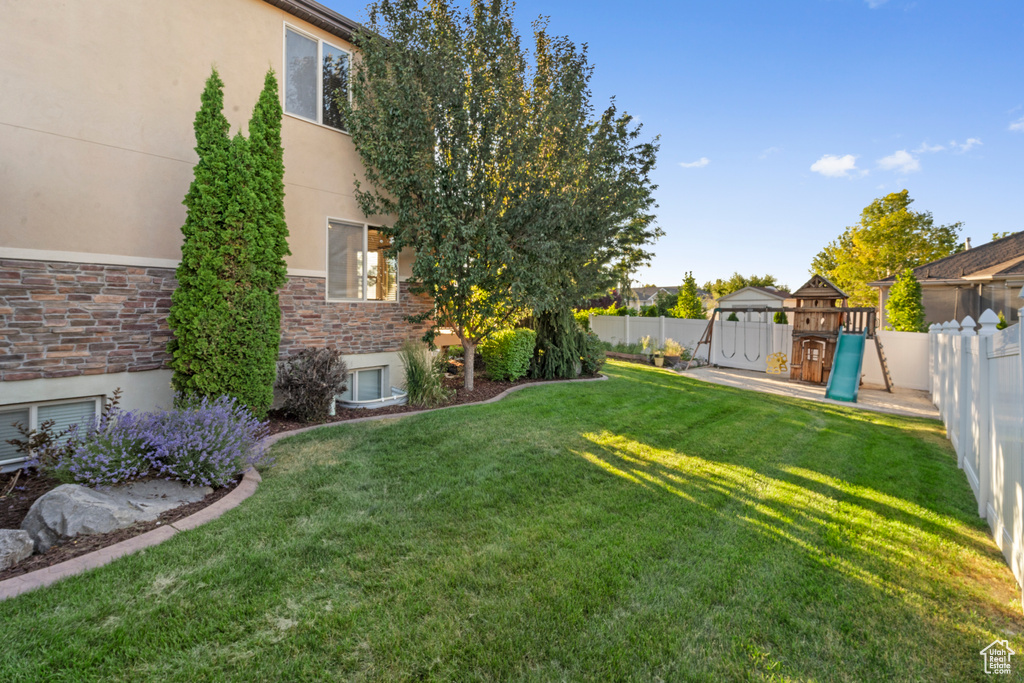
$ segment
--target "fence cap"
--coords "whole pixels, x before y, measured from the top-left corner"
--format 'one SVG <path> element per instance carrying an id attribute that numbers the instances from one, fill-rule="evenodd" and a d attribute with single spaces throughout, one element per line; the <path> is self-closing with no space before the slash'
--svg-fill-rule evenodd
<path id="1" fill-rule="evenodd" d="M 979 321 L 980 327 L 979 334 L 985 336 L 994 334 L 997 330 L 997 326 L 1000 322 L 997 314 L 991 309 L 987 309 L 979 316 Z"/>
<path id="2" fill-rule="evenodd" d="M 968 315 L 968 316 L 963 319 L 962 324 L 961 336 L 974 336 L 976 323 L 972 317 Z"/>
<path id="3" fill-rule="evenodd" d="M 940 331 L 942 327 L 941 324 L 937 323 L 932 323 L 934 324 L 929 325 L 929 332 L 935 332 Z"/>
<path id="4" fill-rule="evenodd" d="M 943 329 L 947 331 L 952 331 L 959 330 L 960 326 L 956 321 L 948 321 L 943 325 Z"/>

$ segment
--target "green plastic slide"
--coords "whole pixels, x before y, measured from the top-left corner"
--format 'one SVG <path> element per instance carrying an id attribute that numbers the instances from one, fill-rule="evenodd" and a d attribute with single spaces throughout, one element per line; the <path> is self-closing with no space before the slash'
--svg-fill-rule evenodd
<path id="1" fill-rule="evenodd" d="M 855 334 L 845 334 L 840 327 L 838 341 L 831 371 L 826 389 L 826 398 L 843 401 L 856 402 L 859 387 L 866 339 L 865 333 Z"/>

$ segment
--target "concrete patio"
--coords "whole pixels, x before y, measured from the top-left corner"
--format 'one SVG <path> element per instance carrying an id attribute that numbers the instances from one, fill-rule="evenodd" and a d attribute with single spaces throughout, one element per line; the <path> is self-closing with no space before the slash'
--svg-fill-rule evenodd
<path id="1" fill-rule="evenodd" d="M 894 388 L 892 393 L 886 392 L 883 385 L 862 384 L 855 403 L 825 399 L 825 386 L 790 381 L 787 375 L 775 375 L 752 371 L 728 368 L 700 367 L 680 374 L 703 381 L 738 388 L 763 392 L 872 411 L 916 417 L 939 419 L 939 413 L 932 403 L 927 392 L 912 389 Z"/>

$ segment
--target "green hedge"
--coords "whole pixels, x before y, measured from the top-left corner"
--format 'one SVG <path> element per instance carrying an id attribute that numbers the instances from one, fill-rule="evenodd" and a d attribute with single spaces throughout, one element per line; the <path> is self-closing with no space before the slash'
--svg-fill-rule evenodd
<path id="1" fill-rule="evenodd" d="M 483 358 L 488 376 L 496 381 L 513 381 L 525 376 L 529 368 L 536 341 L 536 333 L 531 329 L 500 330 L 481 343 L 478 348 Z"/>

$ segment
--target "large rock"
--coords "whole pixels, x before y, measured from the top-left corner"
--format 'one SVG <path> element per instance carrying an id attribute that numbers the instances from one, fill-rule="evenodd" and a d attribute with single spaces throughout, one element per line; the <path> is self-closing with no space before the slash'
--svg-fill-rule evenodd
<path id="1" fill-rule="evenodd" d="M 22 524 L 22 529 L 28 532 L 34 542 L 36 552 L 44 552 L 56 543 L 79 535 L 100 534 L 127 527 L 137 522 L 155 520 L 163 512 L 201 499 L 211 492 L 210 488 L 188 487 L 178 482 L 151 480 L 98 491 L 74 484 L 61 485 L 36 500 Z"/>
<path id="2" fill-rule="evenodd" d="M 7 569 L 30 556 L 33 552 L 33 538 L 24 530 L 0 529 L 0 571 Z"/>

